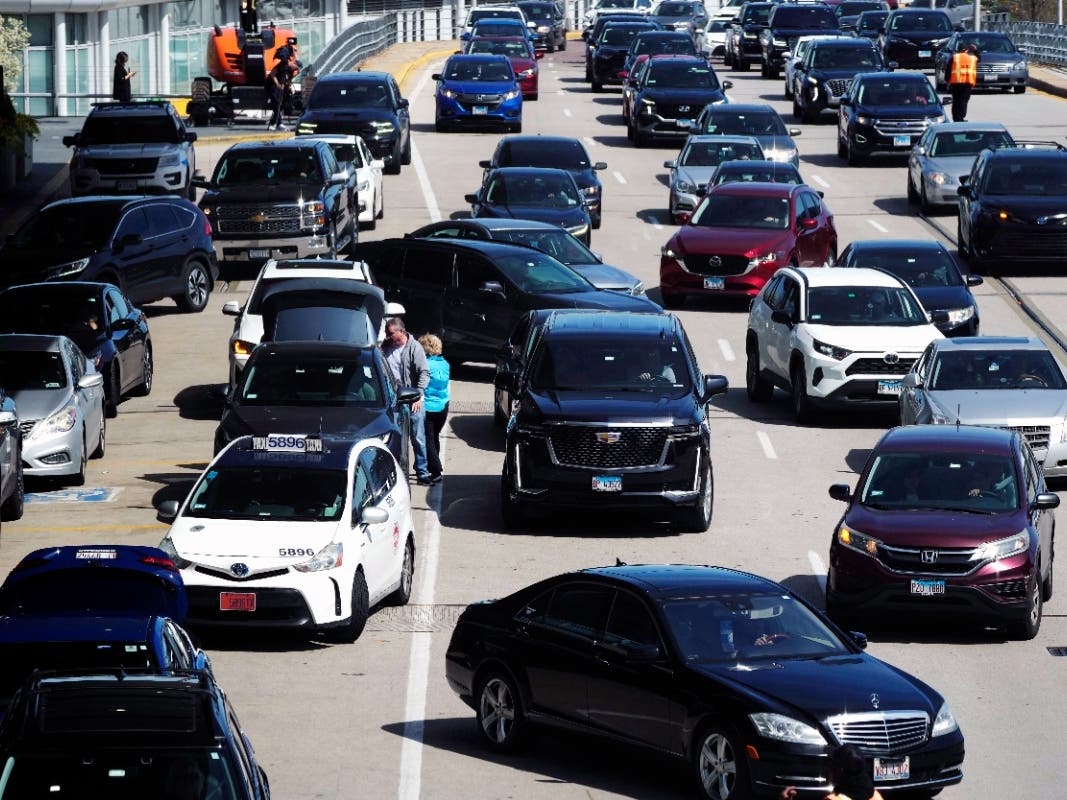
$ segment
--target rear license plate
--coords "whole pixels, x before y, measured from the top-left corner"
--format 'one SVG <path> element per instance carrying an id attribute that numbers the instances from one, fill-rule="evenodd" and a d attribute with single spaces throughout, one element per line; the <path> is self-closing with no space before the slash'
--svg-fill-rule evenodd
<path id="1" fill-rule="evenodd" d="M 471 112 L 475 115 L 486 115 L 488 111 L 487 106 L 474 106 Z"/>
<path id="2" fill-rule="evenodd" d="M 920 58 L 929 58 L 933 55 L 931 50 L 918 50 L 918 54 Z"/>
<path id="3" fill-rule="evenodd" d="M 137 180 L 118 180 L 116 183 L 116 189 L 120 191 L 131 191 L 137 188 Z"/>
<path id="4" fill-rule="evenodd" d="M 592 476 L 592 490 L 600 492 L 622 492 L 622 481 L 620 476 Z"/>
<path id="5" fill-rule="evenodd" d="M 723 290 L 725 285 L 724 277 L 704 277 L 704 288 L 710 290 Z"/>
<path id="6" fill-rule="evenodd" d="M 271 253 L 270 249 L 249 249 L 249 255 L 250 259 L 254 259 L 261 258 L 266 259 L 270 257 Z"/>
<path id="7" fill-rule="evenodd" d="M 873 780 L 877 782 L 908 780 L 910 776 L 910 760 L 908 756 L 900 758 L 882 758 L 874 757 L 873 762 Z"/>
<path id="8" fill-rule="evenodd" d="M 911 595 L 920 596 L 935 596 L 944 595 L 946 591 L 946 585 L 944 580 L 928 580 L 914 579 L 910 581 L 910 591 Z"/>
<path id="9" fill-rule="evenodd" d="M 877 393 L 881 395 L 888 395 L 897 396 L 901 394 L 902 388 L 902 380 L 880 380 L 877 385 Z"/>
<path id="10" fill-rule="evenodd" d="M 911 145 L 911 139 L 910 135 L 893 135 L 893 147 L 907 147 Z"/>
<path id="11" fill-rule="evenodd" d="M 220 611 L 231 611 L 254 612 L 256 609 L 256 597 L 255 593 L 246 593 L 220 592 Z"/>

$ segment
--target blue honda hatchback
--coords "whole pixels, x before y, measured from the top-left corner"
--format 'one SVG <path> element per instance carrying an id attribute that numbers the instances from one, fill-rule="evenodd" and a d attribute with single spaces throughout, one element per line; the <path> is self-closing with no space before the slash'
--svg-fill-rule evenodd
<path id="1" fill-rule="evenodd" d="M 486 54 L 455 54 L 447 60 L 442 72 L 432 76 L 437 83 L 435 125 L 438 132 L 461 127 L 493 127 L 512 132 L 522 132 L 522 94 L 510 62 L 506 56 Z"/>

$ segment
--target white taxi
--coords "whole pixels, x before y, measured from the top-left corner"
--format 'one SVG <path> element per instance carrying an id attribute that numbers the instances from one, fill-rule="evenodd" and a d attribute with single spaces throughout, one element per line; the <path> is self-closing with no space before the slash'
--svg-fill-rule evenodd
<path id="1" fill-rule="evenodd" d="M 337 641 L 355 641 L 364 629 L 370 608 L 381 602 L 404 606 L 411 597 L 416 548 L 408 486 L 392 453 L 376 440 L 353 441 L 285 434 L 237 438 L 211 462 L 183 503 L 168 500 L 158 505 L 159 519 L 172 524 L 160 546 L 180 569 L 189 598 L 189 625 L 289 628 L 323 631 Z"/>

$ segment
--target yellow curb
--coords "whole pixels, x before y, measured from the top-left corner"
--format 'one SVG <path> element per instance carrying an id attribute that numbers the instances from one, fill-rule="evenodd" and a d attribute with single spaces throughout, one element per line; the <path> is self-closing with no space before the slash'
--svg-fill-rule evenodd
<path id="1" fill-rule="evenodd" d="M 451 55 L 456 52 L 457 47 L 453 47 L 446 50 L 439 50 L 426 53 L 422 55 L 413 61 L 408 62 L 402 66 L 394 76 L 401 87 L 402 95 L 408 94 L 408 87 L 405 85 L 410 74 L 414 70 L 431 62 L 445 57 Z"/>
<path id="2" fill-rule="evenodd" d="M 262 134 L 248 133 L 239 133 L 208 137 L 198 138 L 198 144 L 211 144 L 222 143 L 226 144 L 253 141 L 282 140 L 291 138 L 295 135 L 292 131 L 288 131 L 277 133 L 264 131 Z"/>

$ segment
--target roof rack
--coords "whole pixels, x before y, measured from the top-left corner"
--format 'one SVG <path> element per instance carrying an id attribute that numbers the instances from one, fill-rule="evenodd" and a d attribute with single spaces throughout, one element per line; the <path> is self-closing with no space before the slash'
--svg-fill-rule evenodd
<path id="1" fill-rule="evenodd" d="M 170 101 L 162 98 L 152 98 L 127 101 L 97 101 L 90 104 L 94 108 L 142 108 L 148 106 L 162 108 L 170 104 Z"/>
<path id="2" fill-rule="evenodd" d="M 1061 151 L 1067 151 L 1067 147 L 1057 142 L 1050 140 L 1016 140 L 1014 147 L 1022 149 L 1055 149 Z"/>

